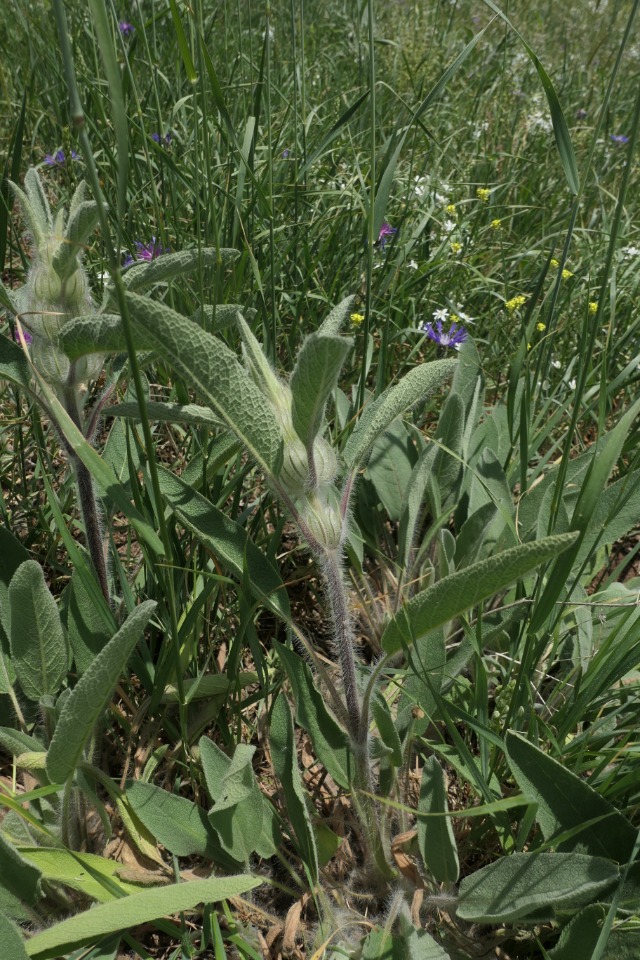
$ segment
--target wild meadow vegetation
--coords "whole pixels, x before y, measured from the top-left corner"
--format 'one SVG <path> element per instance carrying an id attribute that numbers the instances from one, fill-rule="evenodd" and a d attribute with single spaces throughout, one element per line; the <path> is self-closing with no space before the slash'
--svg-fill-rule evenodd
<path id="1" fill-rule="evenodd" d="M 380 960 L 620 960 L 640 956 L 640 663 L 639 202 L 640 50 L 636 1 L 365 0 L 154 0 L 6 0 L 0 25 L 1 486 L 0 571 L 0 951 L 6 960 L 223 957 Z"/>

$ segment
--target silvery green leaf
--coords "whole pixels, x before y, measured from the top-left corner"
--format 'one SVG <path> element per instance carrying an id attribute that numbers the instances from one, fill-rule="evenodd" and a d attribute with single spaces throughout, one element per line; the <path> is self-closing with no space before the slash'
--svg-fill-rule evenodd
<path id="1" fill-rule="evenodd" d="M 86 187 L 86 182 L 83 180 L 78 183 L 69 205 L 69 219 L 73 216 L 78 206 L 85 201 Z"/>
<path id="2" fill-rule="evenodd" d="M 387 388 L 380 396 L 366 407 L 347 443 L 343 453 L 344 460 L 350 469 L 356 469 L 367 457 L 377 437 L 399 416 L 406 410 L 427 397 L 442 385 L 455 370 L 457 361 L 442 359 L 423 364 L 413 369 L 396 384 Z"/>
<path id="3" fill-rule="evenodd" d="M 72 775 L 81 758 L 86 743 L 112 695 L 113 690 L 129 658 L 156 606 L 154 601 L 146 601 L 135 608 L 115 635 L 97 656 L 80 679 L 64 703 L 48 752 L 47 763 L 47 774 L 53 782 L 63 783 Z"/>
<path id="4" fill-rule="evenodd" d="M 611 889 L 620 879 L 617 865 L 606 859 L 574 853 L 515 853 L 504 857 L 465 877 L 460 884 L 457 916 L 463 920 L 485 923 L 503 923 L 525 918 L 539 910 L 572 912 L 600 898 L 604 892 Z"/>
<path id="5" fill-rule="evenodd" d="M 50 204 L 36 168 L 30 167 L 27 171 L 24 178 L 24 183 L 25 191 L 32 209 L 42 224 L 50 229 L 52 226 L 52 216 Z"/>
<path id="6" fill-rule="evenodd" d="M 159 466 L 159 483 L 161 491 L 179 521 L 199 539 L 212 554 L 220 560 L 270 609 L 287 622 L 290 616 L 288 597 L 278 569 L 247 535 L 245 528 L 228 517 L 213 504 L 170 471 Z"/>
<path id="7" fill-rule="evenodd" d="M 7 727 L 0 727 L 0 744 L 12 757 L 17 757 L 26 752 L 36 752 L 43 749 L 42 743 L 34 737 L 19 730 Z"/>
<path id="8" fill-rule="evenodd" d="M 247 371 L 254 382 L 271 403 L 278 404 L 283 394 L 289 390 L 275 374 L 260 344 L 241 314 L 239 314 L 236 319 L 242 340 L 244 361 Z"/>
<path id="9" fill-rule="evenodd" d="M 202 903 L 210 903 L 243 894 L 259 885 L 262 880 L 246 875 L 237 875 L 182 882 L 148 890 L 100 904 L 53 925 L 36 934 L 28 941 L 30 957 L 34 960 L 45 960 L 65 955 L 72 949 L 86 943 L 92 943 L 113 932 L 139 926 L 165 916 L 192 909 Z"/>
<path id="10" fill-rule="evenodd" d="M 38 563 L 28 559 L 18 567 L 11 580 L 9 588 L 9 600 L 11 612 L 10 639 L 11 661 L 24 694 L 32 701 L 57 694 L 66 678 L 69 658 L 67 642 L 56 603 L 46 585 L 42 569 Z"/>
<path id="11" fill-rule="evenodd" d="M 506 736 L 507 758 L 516 782 L 525 795 L 537 806 L 536 818 L 545 839 L 562 852 L 576 851 L 615 860 L 624 865 L 631 856 L 638 831 L 628 819 L 587 782 L 519 734 L 511 731 Z M 554 836 L 569 832 L 573 834 L 561 843 L 553 842 Z M 582 824 L 586 824 L 583 831 L 572 832 Z"/>
<path id="12" fill-rule="evenodd" d="M 224 329 L 237 324 L 238 314 L 250 320 L 258 313 L 255 309 L 244 307 L 238 304 L 222 304 L 214 305 L 205 303 L 194 312 L 191 319 L 210 333 L 215 334 Z"/>
<path id="13" fill-rule="evenodd" d="M 173 423 L 186 423 L 217 427 L 224 426 L 221 421 L 209 408 L 194 404 L 183 404 L 155 401 L 148 401 L 146 409 L 147 415 L 150 421 L 157 421 Z M 137 403 L 131 401 L 104 408 L 104 416 L 117 416 L 136 420 L 140 419 L 140 409 Z"/>
<path id="14" fill-rule="evenodd" d="M 23 216 L 26 221 L 28 229 L 32 236 L 36 249 L 39 251 L 43 249 L 46 235 L 50 225 L 43 215 L 41 205 L 34 209 L 26 193 L 16 184 L 11 181 L 7 182 L 15 198 L 19 203 Z"/>
<path id="15" fill-rule="evenodd" d="M 129 291 L 136 291 L 146 286 L 165 281 L 200 268 L 226 266 L 231 264 L 240 256 L 239 251 L 229 248 L 217 248 L 207 247 L 200 250 L 185 250 L 174 253 L 165 253 L 148 262 L 142 262 L 136 263 L 123 272 L 122 278 L 125 286 Z"/>
<path id="16" fill-rule="evenodd" d="M 4 307 L 10 314 L 15 315 L 19 312 L 19 308 L 13 294 L 0 280 L 0 307 Z"/>
<path id="17" fill-rule="evenodd" d="M 29 960 L 29 956 L 26 951 L 25 942 L 17 926 L 13 923 L 2 913 L 0 913 L 0 942 L 2 943 L 6 960 Z"/>
<path id="18" fill-rule="evenodd" d="M 62 278 L 67 278 L 78 268 L 79 258 L 83 252 L 86 241 L 98 222 L 99 217 L 98 206 L 95 201 L 83 201 L 75 208 L 68 221 L 64 235 L 52 260 L 52 265 L 57 274 Z"/>
<path id="19" fill-rule="evenodd" d="M 389 653 L 397 652 L 434 628 L 449 621 L 489 597 L 494 595 L 547 560 L 568 549 L 575 543 L 577 533 L 568 533 L 546 538 L 538 542 L 526 543 L 477 562 L 444 578 L 412 598 L 386 627 L 381 640 L 382 648 Z"/>
<path id="20" fill-rule="evenodd" d="M 58 342 L 61 348 L 71 360 L 75 360 L 87 354 L 98 353 L 111 353 L 126 352 L 127 348 L 123 330 L 122 319 L 118 314 L 97 314 L 93 315 L 74 317 L 63 325 L 58 334 Z M 151 350 L 150 341 L 141 330 L 135 329 L 134 334 L 134 344 L 137 350 Z"/>
<path id="21" fill-rule="evenodd" d="M 40 899 L 41 894 L 40 885 L 41 873 L 39 869 L 22 856 L 18 850 L 0 833 L 0 886 L 4 887 L 13 895 L 32 906 Z"/>
<path id="22" fill-rule="evenodd" d="M 5 380 L 29 390 L 31 382 L 31 373 L 28 361 L 21 347 L 5 336 L 0 335 L 0 380 Z"/>
<path id="23" fill-rule="evenodd" d="M 343 300 L 333 308 L 317 330 L 317 334 L 330 337 L 338 334 L 346 321 L 355 309 L 358 298 L 356 295 L 351 295 Z"/>
<path id="24" fill-rule="evenodd" d="M 424 764 L 418 807 L 418 814 L 432 814 L 431 816 L 418 817 L 417 828 L 418 843 L 424 863 L 437 881 L 450 884 L 457 882 L 459 873 L 459 862 L 451 818 L 444 815 L 437 816 L 433 814 L 444 814 L 448 813 L 447 788 L 444 773 L 436 757 L 431 755 Z"/>
<path id="25" fill-rule="evenodd" d="M 259 789 L 251 763 L 255 748 L 240 743 L 236 747 L 233 757 L 229 758 L 208 738 L 202 737 L 199 743 L 200 755 L 209 793 L 215 803 L 209 814 L 209 821 L 215 830 L 223 847 L 235 859 L 245 863 L 253 852 L 264 858 L 272 856 L 276 851 L 280 838 L 273 807 Z"/>
<path id="26" fill-rule="evenodd" d="M 284 695 L 280 693 L 271 713 L 270 738 L 273 764 L 285 796 L 287 811 L 300 853 L 306 868 L 315 881 L 318 876 L 318 860 L 315 840 L 305 799 L 300 773 L 298 767 L 293 722 L 289 706 Z"/>
<path id="27" fill-rule="evenodd" d="M 243 369 L 230 349 L 223 343 L 165 305 L 134 294 L 126 294 L 134 325 L 148 337 L 154 348 L 173 369 L 197 391 L 224 423 L 243 443 L 247 451 L 268 474 L 273 474 L 281 454 L 281 438 L 280 431 L 270 407 L 265 403 L 264 396 Z"/>
<path id="28" fill-rule="evenodd" d="M 196 855 L 212 860 L 219 860 L 220 851 L 216 836 L 208 821 L 205 810 L 187 798 L 169 792 L 153 784 L 140 781 L 129 781 L 126 786 L 126 799 L 144 826 L 152 836 L 172 853 L 180 857 Z M 232 864 L 227 856 L 224 866 L 233 870 Z"/>
<path id="29" fill-rule="evenodd" d="M 341 337 L 313 334 L 305 340 L 298 356 L 290 381 L 290 386 L 292 393 L 292 418 L 294 427 L 298 436 L 308 451 L 312 448 L 313 442 L 322 429 L 324 422 L 324 414 L 327 401 L 336 386 L 341 369 L 347 354 L 353 345 L 353 340 Z"/>
<path id="30" fill-rule="evenodd" d="M 307 663 L 291 650 L 274 639 L 274 647 L 287 672 L 291 684 L 296 706 L 296 721 L 309 733 L 318 757 L 334 780 L 345 789 L 349 789 L 352 782 L 352 758 L 346 735 L 327 708 L 323 695 L 317 684 Z"/>

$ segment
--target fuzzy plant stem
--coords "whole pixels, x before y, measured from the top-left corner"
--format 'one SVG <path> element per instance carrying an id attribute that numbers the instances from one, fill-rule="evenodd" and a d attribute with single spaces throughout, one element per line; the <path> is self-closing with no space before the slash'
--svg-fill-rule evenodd
<path id="1" fill-rule="evenodd" d="M 67 446 L 76 481 L 80 508 L 84 524 L 87 547 L 103 594 L 108 604 L 110 600 L 103 534 L 98 503 L 92 478 L 87 468 L 74 451 Z M 82 429 L 77 397 L 74 388 L 70 387 L 63 392 L 62 402 L 70 418 L 78 428 Z"/>
<path id="2" fill-rule="evenodd" d="M 326 584 L 326 589 L 330 610 L 333 638 L 340 665 L 345 699 L 349 721 L 349 732 L 353 745 L 359 752 L 362 746 L 361 713 L 357 687 L 353 632 L 343 574 L 337 550 L 325 550 L 321 559 L 321 565 Z"/>
<path id="3" fill-rule="evenodd" d="M 355 642 L 349 610 L 348 597 L 338 550 L 324 550 L 321 559 L 321 566 L 324 576 L 332 624 L 332 633 L 340 665 L 345 699 L 349 723 L 349 732 L 355 765 L 354 785 L 356 789 L 353 800 L 363 832 L 365 843 L 371 853 L 373 872 L 381 890 L 385 888 L 394 875 L 385 853 L 378 810 L 374 795 L 373 778 L 369 753 L 368 712 L 363 712 L 357 688 L 354 648 Z"/>

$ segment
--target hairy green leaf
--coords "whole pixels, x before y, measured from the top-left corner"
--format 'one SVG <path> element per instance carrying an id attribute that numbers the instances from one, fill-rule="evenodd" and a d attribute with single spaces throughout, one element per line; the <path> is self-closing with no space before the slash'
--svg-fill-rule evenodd
<path id="1" fill-rule="evenodd" d="M 587 783 L 519 734 L 510 731 L 506 736 L 507 757 L 516 781 L 523 792 L 537 804 L 536 819 L 546 840 L 552 844 L 554 836 L 574 829 L 587 821 L 598 820 L 558 845 L 557 849 L 562 852 L 574 851 L 616 860 L 620 863 L 626 863 L 632 853 L 637 833 L 636 828 L 611 804 Z"/>
<path id="2" fill-rule="evenodd" d="M 339 334 L 343 326 L 355 310 L 358 297 L 353 295 L 346 298 L 333 308 L 317 330 L 317 333 L 322 336 L 333 336 Z"/>
<path id="3" fill-rule="evenodd" d="M 298 765 L 293 723 L 289 706 L 284 695 L 279 695 L 271 713 L 270 738 L 274 768 L 282 786 L 286 802 L 287 811 L 300 854 L 313 880 L 318 880 L 318 861 L 315 840 L 306 804 Z"/>
<path id="4" fill-rule="evenodd" d="M 99 217 L 97 202 L 91 201 L 83 201 L 77 205 L 69 217 L 64 237 L 61 242 L 52 260 L 52 265 L 57 274 L 63 279 L 67 278 L 78 268 L 78 255 L 82 253 L 87 239 L 97 224 Z"/>
<path id="5" fill-rule="evenodd" d="M 344 460 L 350 469 L 354 469 L 366 459 L 376 439 L 398 416 L 418 402 L 425 399 L 442 385 L 452 374 L 456 367 L 456 361 L 443 359 L 420 365 L 409 372 L 396 384 L 389 387 L 375 400 L 366 407 L 347 443 L 343 453 Z"/>
<path id="6" fill-rule="evenodd" d="M 175 369 L 182 378 L 193 386 L 225 424 L 243 443 L 248 452 L 267 473 L 273 473 L 280 454 L 281 440 L 280 430 L 269 407 L 265 404 L 263 395 L 238 362 L 235 356 L 223 342 L 204 332 L 201 328 L 164 305 L 133 294 L 126 294 L 134 325 L 145 331 L 164 360 Z"/>
<path id="7" fill-rule="evenodd" d="M 11 661 L 24 694 L 32 701 L 37 701 L 46 696 L 53 696 L 59 691 L 67 675 L 69 657 L 67 642 L 56 603 L 47 587 L 42 569 L 38 563 L 32 560 L 27 560 L 19 566 L 12 578 L 9 588 L 9 598 L 11 614 L 10 639 Z"/>
<path id="8" fill-rule="evenodd" d="M 208 821 L 206 813 L 202 808 L 186 798 L 179 796 L 152 784 L 141 781 L 129 781 L 126 786 L 126 799 L 142 823 L 156 840 L 177 856 L 183 857 L 197 855 L 219 863 L 220 850 L 215 835 Z M 225 856 L 222 866 L 233 869 L 232 862 Z"/>
<path id="9" fill-rule="evenodd" d="M 283 582 L 278 571 L 247 535 L 244 528 L 230 519 L 209 501 L 169 471 L 159 467 L 160 490 L 179 520 L 190 531 L 241 580 L 247 578 L 256 596 L 279 616 L 286 620 L 290 618 L 289 602 Z"/>
<path id="10" fill-rule="evenodd" d="M 29 956 L 26 951 L 25 941 L 17 928 L 4 914 L 0 913 L 0 941 L 2 944 L 4 960 L 28 960 Z"/>
<path id="11" fill-rule="evenodd" d="M 504 857 L 464 878 L 460 884 L 457 916 L 463 920 L 485 923 L 503 923 L 525 918 L 539 910 L 558 911 L 574 911 L 597 899 L 619 881 L 618 867 L 609 860 L 575 853 L 515 853 Z"/>
<path id="12" fill-rule="evenodd" d="M 250 876 L 238 875 L 197 880 L 149 890 L 94 907 L 38 933 L 27 942 L 27 953 L 34 960 L 48 960 L 83 944 L 92 943 L 107 934 L 150 922 L 163 916 L 193 909 L 201 903 L 210 903 L 245 893 L 259 885 L 262 880 Z"/>
<path id="13" fill-rule="evenodd" d="M 38 867 L 27 859 L 0 833 L 0 885 L 4 886 L 10 893 L 32 907 L 41 897 L 41 872 Z"/>
<path id="14" fill-rule="evenodd" d="M 397 652 L 431 629 L 447 622 L 489 597 L 494 595 L 548 559 L 571 547 L 577 536 L 574 532 L 546 538 L 538 542 L 522 544 L 492 557 L 484 559 L 446 577 L 412 598 L 387 626 L 381 640 L 383 648 L 389 653 Z"/>
<path id="15" fill-rule="evenodd" d="M 253 851 L 265 859 L 276 853 L 280 838 L 274 809 L 258 787 L 251 763 L 255 748 L 242 744 L 237 744 L 233 757 L 228 757 L 208 738 L 202 737 L 199 743 L 200 755 L 209 793 L 215 805 L 209 813 L 209 821 L 215 830 L 224 849 L 237 861 L 246 862 Z"/>
<path id="16" fill-rule="evenodd" d="M 122 320 L 118 314 L 101 313 L 93 315 L 75 317 L 64 324 L 58 334 L 58 345 L 70 359 L 75 360 L 87 354 L 98 353 L 117 353 L 127 351 Z M 148 351 L 153 349 L 153 345 L 143 332 L 137 329 L 133 333 L 134 345 L 137 350 Z"/>
<path id="17" fill-rule="evenodd" d="M 459 862 L 451 818 L 445 816 L 433 817 L 418 818 L 417 827 L 418 842 L 423 861 L 438 882 L 451 884 L 457 882 L 459 873 Z M 430 756 L 424 764 L 418 807 L 419 813 L 448 813 L 447 788 L 443 770 L 435 756 Z"/>
<path id="18" fill-rule="evenodd" d="M 347 790 L 351 785 L 351 756 L 346 736 L 342 729 L 327 709 L 322 693 L 314 682 L 309 666 L 299 656 L 274 639 L 273 643 L 280 659 L 284 665 L 291 684 L 296 705 L 296 721 L 309 733 L 319 758 L 335 781 Z"/>
<path id="19" fill-rule="evenodd" d="M 157 604 L 153 601 L 146 601 L 136 607 L 116 634 L 102 650 L 80 679 L 63 705 L 48 752 L 46 770 L 51 780 L 60 783 L 65 782 L 73 773 L 81 758 L 84 747 L 110 699 L 114 688 L 130 656 Z"/>
<path id="20" fill-rule="evenodd" d="M 347 355 L 353 344 L 352 340 L 341 337 L 312 334 L 305 341 L 298 355 L 290 381 L 293 401 L 292 406 L 292 417 L 295 430 L 307 450 L 312 449 L 313 441 L 323 428 L 326 403 L 337 384 L 339 375 Z"/>
<path id="21" fill-rule="evenodd" d="M 188 273 L 203 267 L 212 267 L 227 266 L 233 263 L 239 256 L 239 251 L 227 248 L 203 248 L 199 250 L 185 250 L 174 253 L 166 253 L 148 262 L 134 264 L 123 273 L 123 281 L 128 290 L 132 292 L 153 284 L 166 281 L 176 276 Z"/>
<path id="22" fill-rule="evenodd" d="M 0 380 L 6 380 L 22 388 L 29 389 L 31 382 L 31 374 L 29 364 L 24 352 L 18 344 L 13 342 L 6 336 L 0 334 Z"/>

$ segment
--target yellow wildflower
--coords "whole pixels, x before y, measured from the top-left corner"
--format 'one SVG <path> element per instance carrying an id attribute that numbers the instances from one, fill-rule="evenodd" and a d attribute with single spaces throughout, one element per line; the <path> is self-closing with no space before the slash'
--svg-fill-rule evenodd
<path id="1" fill-rule="evenodd" d="M 536 329 L 540 332 L 542 332 L 546 330 L 546 326 L 543 322 L 538 322 L 536 325 Z"/>
<path id="2" fill-rule="evenodd" d="M 498 218 L 491 220 L 491 228 L 495 230 L 497 230 L 501 228 L 501 220 Z"/>
<path id="3" fill-rule="evenodd" d="M 554 258 L 550 260 L 550 267 L 554 269 L 558 269 L 560 264 L 559 265 L 559 261 L 555 258 Z"/>
<path id="4" fill-rule="evenodd" d="M 508 312 L 511 313 L 523 306 L 526 302 L 526 297 L 522 295 L 518 295 L 505 303 L 505 307 Z"/>
<path id="5" fill-rule="evenodd" d="M 455 204 L 451 203 L 445 207 L 445 209 L 446 213 L 451 216 L 455 216 L 457 212 Z"/>
<path id="6" fill-rule="evenodd" d="M 450 244 L 451 249 L 454 254 L 455 254 L 459 253 L 462 249 L 462 245 L 461 243 L 456 241 L 452 241 Z"/>
<path id="7" fill-rule="evenodd" d="M 590 314 L 594 315 L 597 313 L 598 309 L 598 303 L 595 301 L 590 301 L 588 305 L 588 310 Z"/>
<path id="8" fill-rule="evenodd" d="M 532 347 L 531 342 L 527 343 L 527 351 L 530 351 Z"/>
<path id="9" fill-rule="evenodd" d="M 490 189 L 480 187 L 476 189 L 476 198 L 485 203 L 489 201 L 491 193 Z"/>
<path id="10" fill-rule="evenodd" d="M 567 280 L 568 280 L 575 275 L 569 270 L 565 268 L 562 272 L 562 279 L 566 281 Z"/>
<path id="11" fill-rule="evenodd" d="M 365 318 L 362 314 L 355 312 L 350 315 L 350 320 L 352 325 L 357 326 L 361 325 Z"/>

